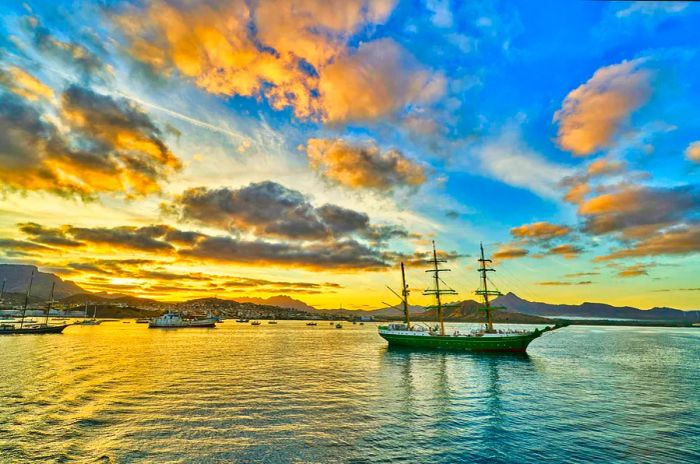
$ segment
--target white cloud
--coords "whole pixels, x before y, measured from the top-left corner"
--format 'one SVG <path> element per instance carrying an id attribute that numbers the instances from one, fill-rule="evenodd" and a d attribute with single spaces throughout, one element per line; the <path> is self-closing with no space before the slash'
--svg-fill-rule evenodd
<path id="1" fill-rule="evenodd" d="M 447 28 L 451 27 L 453 23 L 453 16 L 450 9 L 449 0 L 426 0 L 426 7 L 432 14 L 431 20 L 434 25 L 438 27 Z"/>
<path id="2" fill-rule="evenodd" d="M 490 177 L 501 181 L 509 185 L 526 189 L 542 197 L 556 199 L 561 198 L 561 190 L 558 186 L 563 178 L 572 175 L 574 171 L 571 167 L 550 162 L 540 154 L 533 150 L 523 141 L 520 131 L 515 127 L 507 127 L 498 135 L 485 141 L 476 147 L 473 151 L 476 166 L 471 167 L 478 169 L 478 172 Z"/>
<path id="3" fill-rule="evenodd" d="M 616 12 L 616 16 L 619 18 L 625 18 L 637 15 L 643 15 L 650 16 L 660 14 L 668 14 L 677 13 L 686 9 L 690 2 L 672 1 L 637 1 L 631 3 L 629 6 Z"/>

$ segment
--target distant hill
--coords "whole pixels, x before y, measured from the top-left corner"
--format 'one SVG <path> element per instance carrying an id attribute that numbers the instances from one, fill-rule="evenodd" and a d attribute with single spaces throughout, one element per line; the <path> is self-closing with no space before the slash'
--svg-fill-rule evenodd
<path id="1" fill-rule="evenodd" d="M 305 311 L 315 311 L 314 307 L 309 305 L 302 301 L 285 295 L 277 295 L 269 298 L 249 297 L 234 297 L 233 300 L 242 303 L 252 303 L 260 305 L 272 306 L 295 309 Z"/>
<path id="2" fill-rule="evenodd" d="M 700 322 L 700 311 L 685 311 L 669 308 L 655 308 L 647 310 L 642 310 L 631 307 L 616 307 L 608 304 L 587 302 L 579 305 L 559 305 L 528 301 L 520 298 L 511 292 L 494 300 L 494 305 L 506 307 L 506 311 L 538 316 L 561 318 L 571 317 L 578 318 L 622 319 L 639 320 L 657 320 L 690 322 Z"/>
<path id="3" fill-rule="evenodd" d="M 472 300 L 466 300 L 461 302 L 455 303 L 458 306 L 449 307 L 453 304 L 448 305 L 444 309 L 444 318 L 448 321 L 473 322 L 485 322 L 485 313 L 482 309 L 482 304 Z M 497 310 L 492 312 L 493 321 L 499 323 L 516 323 L 545 324 L 552 323 L 551 319 L 534 315 L 524 314 L 513 312 L 499 311 Z M 414 316 L 414 320 L 437 320 L 436 309 L 431 309 Z"/>
<path id="4" fill-rule="evenodd" d="M 66 297 L 59 300 L 60 303 L 72 305 L 73 304 L 85 304 L 86 302 L 90 304 L 123 304 L 134 307 L 149 306 L 156 306 L 164 304 L 155 300 L 123 295 L 112 297 L 98 296 L 98 294 L 86 293 L 84 292 Z"/>
<path id="5" fill-rule="evenodd" d="M 5 292 L 10 293 L 26 294 L 32 271 L 34 271 L 34 277 L 32 285 L 31 296 L 39 298 L 46 299 L 50 298 L 52 283 L 55 283 L 54 298 L 63 298 L 75 294 L 86 292 L 76 284 L 70 281 L 65 281 L 54 274 L 49 273 L 39 272 L 37 267 L 32 265 L 0 264 L 0 287 L 5 280 Z"/>

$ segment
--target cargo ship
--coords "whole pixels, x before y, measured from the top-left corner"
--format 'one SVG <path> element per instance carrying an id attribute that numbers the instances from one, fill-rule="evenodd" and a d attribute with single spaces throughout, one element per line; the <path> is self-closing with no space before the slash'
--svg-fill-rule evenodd
<path id="1" fill-rule="evenodd" d="M 452 305 L 442 303 L 442 297 L 448 295 L 457 295 L 456 291 L 448 287 L 441 278 L 440 273 L 450 271 L 439 266 L 447 261 L 439 258 L 433 241 L 432 259 L 429 261 L 433 268 L 425 271 L 432 274 L 433 287 L 426 290 L 422 294 L 434 296 L 436 301 L 437 326 L 427 326 L 412 324 L 410 319 L 408 301 L 409 289 L 405 279 L 404 263 L 401 263 L 402 285 L 401 298 L 404 315 L 404 323 L 396 323 L 382 326 L 378 328 L 379 335 L 387 341 L 390 347 L 402 347 L 434 350 L 524 353 L 531 342 L 546 333 L 564 326 L 562 325 L 548 326 L 542 329 L 495 329 L 493 323 L 492 311 L 502 308 L 492 306 L 490 298 L 502 295 L 498 290 L 489 289 L 487 273 L 496 271 L 486 265 L 493 261 L 484 257 L 483 243 L 479 246 L 481 252 L 479 261 L 480 287 L 474 292 L 482 298 L 485 320 L 484 325 L 478 329 L 467 332 L 454 331 L 447 334 L 445 327 L 443 309 Z"/>

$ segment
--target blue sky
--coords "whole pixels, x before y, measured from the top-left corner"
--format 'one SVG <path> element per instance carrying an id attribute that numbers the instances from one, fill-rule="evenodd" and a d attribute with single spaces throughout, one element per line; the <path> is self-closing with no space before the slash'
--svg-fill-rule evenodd
<path id="1" fill-rule="evenodd" d="M 411 262 L 415 288 L 423 286 L 420 259 L 432 240 L 454 260 L 454 285 L 469 299 L 475 283 L 471 260 L 481 240 L 508 276 L 498 285 L 526 297 L 555 302 L 599 301 L 640 306 L 700 307 L 699 223 L 700 107 L 699 6 L 682 2 L 523 2 L 375 1 L 193 2 L 165 1 L 11 2 L 1 7 L 0 93 L 7 98 L 2 123 L 9 140 L 0 146 L 0 159 L 9 167 L 0 178 L 3 194 L 0 221 L 5 261 L 38 264 L 90 288 L 170 299 L 214 293 L 235 297 L 244 287 L 228 284 L 230 276 L 260 280 L 244 291 L 264 296 L 285 291 L 319 306 L 378 307 L 399 260 Z M 184 242 L 154 225 L 194 234 Z M 164 283 L 179 279 L 180 289 Z M 126 262 L 136 255 L 143 263 Z"/>

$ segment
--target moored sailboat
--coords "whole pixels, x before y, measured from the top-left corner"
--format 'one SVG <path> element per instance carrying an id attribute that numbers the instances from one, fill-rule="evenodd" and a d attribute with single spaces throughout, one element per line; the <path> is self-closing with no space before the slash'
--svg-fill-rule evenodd
<path id="1" fill-rule="evenodd" d="M 48 322 L 49 315 L 53 301 L 55 281 L 52 286 L 50 300 L 47 305 L 46 314 L 46 319 L 44 323 L 26 322 L 25 317 L 27 308 L 33 280 L 34 273 L 32 272 L 24 303 L 19 327 L 13 323 L 4 323 L 0 324 L 0 335 L 21 334 L 56 334 L 61 333 L 67 326 L 67 324 L 51 325 Z"/>
<path id="2" fill-rule="evenodd" d="M 88 315 L 88 304 L 87 299 L 85 303 L 85 308 L 83 320 L 75 323 L 75 325 L 100 325 L 102 321 L 101 321 L 96 318 L 97 310 L 97 306 L 95 303 L 94 307 L 93 316 L 91 319 L 87 319 Z"/>
<path id="3" fill-rule="evenodd" d="M 487 273 L 495 271 L 485 265 L 492 260 L 484 258 L 483 244 L 481 248 L 480 265 L 478 271 L 481 275 L 481 285 L 475 293 L 482 297 L 486 321 L 482 328 L 466 333 L 455 332 L 448 334 L 445 329 L 443 309 L 447 306 L 442 303 L 441 295 L 456 295 L 455 291 L 446 287 L 439 275 L 450 270 L 440 268 L 439 264 L 446 261 L 439 259 L 433 241 L 433 257 L 430 262 L 434 267 L 427 271 L 433 273 L 434 287 L 422 292 L 426 295 L 435 295 L 438 325 L 434 327 L 424 327 L 411 324 L 408 303 L 409 288 L 406 284 L 403 262 L 401 264 L 403 289 L 401 294 L 404 316 L 404 324 L 391 324 L 379 327 L 379 335 L 392 346 L 441 350 L 508 352 L 525 352 L 531 342 L 545 333 L 561 327 L 557 325 L 531 330 L 494 329 L 492 311 L 499 308 L 491 306 L 490 297 L 501 295 L 497 290 L 489 290 L 488 285 Z"/>

